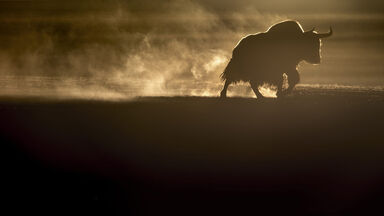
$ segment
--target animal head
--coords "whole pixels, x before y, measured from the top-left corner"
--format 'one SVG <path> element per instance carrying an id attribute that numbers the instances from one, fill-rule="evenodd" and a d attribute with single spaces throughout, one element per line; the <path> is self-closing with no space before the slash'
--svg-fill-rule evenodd
<path id="1" fill-rule="evenodd" d="M 275 41 L 284 41 L 288 43 L 288 49 L 291 56 L 292 52 L 296 54 L 295 56 L 301 60 L 304 60 L 310 63 L 315 64 L 319 64 L 321 59 L 320 51 L 321 45 L 321 38 L 328 37 L 332 35 L 332 27 L 328 33 L 317 33 L 314 28 L 309 31 L 304 31 L 300 23 L 296 21 L 292 20 L 287 20 L 276 24 L 270 27 L 267 32 Z"/>
<path id="2" fill-rule="evenodd" d="M 303 34 L 302 41 L 302 48 L 303 60 L 307 61 L 309 63 L 315 64 L 319 64 L 321 60 L 321 54 L 320 56 L 321 46 L 321 39 L 324 38 L 329 37 L 331 36 L 333 32 L 331 27 L 330 26 L 330 31 L 327 33 L 317 33 L 314 27 L 312 30 L 304 32 Z"/>

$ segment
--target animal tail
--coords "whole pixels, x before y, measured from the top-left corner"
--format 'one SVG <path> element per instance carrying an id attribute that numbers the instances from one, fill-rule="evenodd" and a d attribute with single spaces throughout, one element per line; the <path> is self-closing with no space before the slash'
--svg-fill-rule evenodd
<path id="1" fill-rule="evenodd" d="M 228 76 L 231 72 L 230 73 L 232 66 L 233 62 L 232 64 L 232 59 L 231 59 L 225 69 L 224 69 L 223 73 L 221 73 L 220 77 L 222 81 L 224 81 L 228 79 L 230 77 Z"/>

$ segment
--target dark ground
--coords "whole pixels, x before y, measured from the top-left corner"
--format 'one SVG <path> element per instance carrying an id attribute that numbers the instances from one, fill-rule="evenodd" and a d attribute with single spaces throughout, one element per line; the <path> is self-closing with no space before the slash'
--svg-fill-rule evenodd
<path id="1" fill-rule="evenodd" d="M 11 210 L 15 215 L 38 213 L 42 215 L 218 215 L 222 214 L 241 215 L 382 215 L 384 211 L 384 156 L 384 92 L 301 90 L 294 95 L 281 100 L 269 99 L 261 102 L 254 99 L 234 98 L 223 100 L 216 98 L 184 97 L 166 98 L 138 98 L 132 101 L 112 102 L 77 100 L 57 100 L 37 98 L 0 98 L 0 133 L 2 145 L 2 182 L 3 211 Z"/>

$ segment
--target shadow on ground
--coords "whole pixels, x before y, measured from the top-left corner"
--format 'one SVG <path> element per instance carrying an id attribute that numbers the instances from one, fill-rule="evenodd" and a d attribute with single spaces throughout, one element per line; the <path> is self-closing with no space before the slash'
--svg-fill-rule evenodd
<path id="1" fill-rule="evenodd" d="M 243 215 L 247 214 L 280 215 L 366 215 L 381 211 L 384 175 L 383 142 L 384 103 L 382 95 L 378 94 L 356 92 L 328 93 L 301 94 L 283 99 L 269 99 L 262 101 L 243 98 L 232 98 L 226 99 L 194 97 L 149 97 L 117 102 L 74 100 L 59 100 L 16 98 L 1 98 L 0 103 L 0 124 L 3 166 L 3 193 L 7 200 L 6 205 L 16 214 L 24 212 L 48 215 L 163 215 L 215 215 L 224 214 Z"/>

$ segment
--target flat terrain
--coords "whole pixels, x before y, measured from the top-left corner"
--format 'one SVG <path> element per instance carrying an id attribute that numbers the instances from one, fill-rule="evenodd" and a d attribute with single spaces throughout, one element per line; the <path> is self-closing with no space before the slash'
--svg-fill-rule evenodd
<path id="1" fill-rule="evenodd" d="M 4 204 L 16 214 L 23 212 L 53 215 L 216 215 L 224 214 L 241 215 L 379 215 L 383 214 L 384 172 L 384 91 L 377 91 L 307 89 L 301 88 L 288 98 L 259 100 L 248 98 L 230 98 L 226 99 L 199 97 L 154 97 L 138 98 L 128 101 L 58 100 L 46 98 L 20 98 L 4 97 L 0 99 L 0 134 L 2 145 L 2 180 L 2 194 L 7 200 Z"/>

